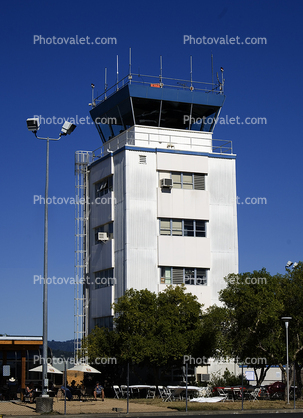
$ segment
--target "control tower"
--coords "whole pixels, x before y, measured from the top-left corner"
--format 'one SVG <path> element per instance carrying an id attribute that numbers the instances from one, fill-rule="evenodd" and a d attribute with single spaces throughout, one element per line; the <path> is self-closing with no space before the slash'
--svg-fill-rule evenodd
<path id="1" fill-rule="evenodd" d="M 86 231 L 87 252 L 85 298 L 86 335 L 97 325 L 112 328 L 114 315 L 111 306 L 129 288 L 147 289 L 155 293 L 164 290 L 166 286 L 184 284 L 189 292 L 195 295 L 205 308 L 218 302 L 218 292 L 225 286 L 224 277 L 230 273 L 238 273 L 238 250 L 235 158 L 230 141 L 213 140 L 213 130 L 225 99 L 223 73 L 222 81 L 215 84 L 130 74 L 100 96 L 92 99 L 90 114 L 101 137 L 102 145 L 100 153 L 93 153 L 92 162 L 88 163 L 86 193 L 90 203 L 87 213 L 88 221 Z"/>

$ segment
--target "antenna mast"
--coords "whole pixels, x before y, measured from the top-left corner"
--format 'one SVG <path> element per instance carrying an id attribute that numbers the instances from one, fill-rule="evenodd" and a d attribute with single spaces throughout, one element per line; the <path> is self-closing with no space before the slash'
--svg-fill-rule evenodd
<path id="1" fill-rule="evenodd" d="M 190 88 L 191 92 L 193 90 L 192 81 L 192 56 L 190 56 Z"/>
<path id="2" fill-rule="evenodd" d="M 116 90 L 118 91 L 119 87 L 118 89 L 119 76 L 118 63 L 118 54 L 117 57 L 117 86 Z"/>
<path id="3" fill-rule="evenodd" d="M 212 84 L 212 91 L 214 88 L 214 79 L 213 64 L 213 55 L 211 52 L 211 68 Z"/>
<path id="4" fill-rule="evenodd" d="M 162 54 L 160 57 L 160 85 L 162 88 Z"/>
<path id="5" fill-rule="evenodd" d="M 108 85 L 107 82 L 107 67 L 105 67 L 105 87 L 104 85 L 105 89 L 105 98 L 106 100 L 107 96 L 106 94 Z"/>

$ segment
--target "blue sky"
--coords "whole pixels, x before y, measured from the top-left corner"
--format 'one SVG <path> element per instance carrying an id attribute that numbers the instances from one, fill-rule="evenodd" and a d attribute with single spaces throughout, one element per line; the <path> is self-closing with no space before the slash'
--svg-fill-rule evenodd
<path id="1" fill-rule="evenodd" d="M 211 52 L 214 56 L 214 70 L 224 67 L 226 100 L 220 116 L 225 119 L 238 117 L 241 122 L 248 118 L 263 118 L 263 124 L 217 124 L 213 138 L 233 141 L 233 148 L 237 158 L 237 193 L 241 201 L 266 197 L 266 204 L 238 204 L 239 258 L 240 273 L 265 268 L 271 273 L 283 273 L 286 261 L 302 261 L 302 147 L 302 21 L 303 3 L 299 1 L 242 1 L 218 0 L 214 2 L 137 1 L 51 1 L 2 1 L 0 23 L 1 57 L 1 138 L 2 172 L 1 188 L 2 204 L 0 209 L 1 227 L 0 249 L 1 253 L 0 333 L 20 335 L 42 335 L 42 285 L 33 284 L 35 275 L 43 275 L 43 236 L 44 206 L 33 202 L 35 195 L 44 195 L 46 144 L 27 131 L 26 119 L 38 114 L 45 118 L 87 118 L 91 96 L 90 83 L 95 83 L 95 91 L 102 94 L 104 85 L 104 68 L 108 67 L 108 82 L 110 86 L 116 81 L 116 56 L 119 55 L 119 70 L 121 78 L 128 73 L 128 52 L 132 47 L 132 72 L 159 75 L 159 55 L 163 56 L 163 76 L 189 79 L 191 54 L 193 58 L 193 80 L 211 82 Z M 94 150 L 102 145 L 94 124 L 78 125 L 72 135 L 50 144 L 50 196 L 74 198 L 74 155 L 76 150 Z M 74 205 L 50 205 L 49 210 L 49 277 L 74 277 Z M 73 308 L 74 289 L 72 285 L 50 286 L 49 291 L 49 339 L 62 340 L 72 339 L 74 327 Z M 33 39 L 52 38 L 75 38 L 76 34 L 92 42 L 96 37 L 118 39 L 116 44 L 43 44 Z M 39 134 L 56 138 L 62 126 L 56 124 L 42 124 Z M 238 37 L 241 45 L 210 44 L 213 38 Z M 183 44 L 184 35 L 208 39 L 209 44 Z M 266 38 L 266 43 L 250 45 L 243 41 L 247 38 Z"/>

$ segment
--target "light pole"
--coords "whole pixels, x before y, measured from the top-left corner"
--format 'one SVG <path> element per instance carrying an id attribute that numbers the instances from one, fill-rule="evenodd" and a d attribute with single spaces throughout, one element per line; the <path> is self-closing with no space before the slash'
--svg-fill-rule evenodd
<path id="1" fill-rule="evenodd" d="M 283 320 L 285 324 L 286 334 L 286 348 L 287 366 L 287 402 L 289 405 L 289 362 L 288 345 L 288 333 L 289 321 L 293 318 L 291 317 L 282 317 L 281 319 Z"/>
<path id="2" fill-rule="evenodd" d="M 70 134 L 77 126 L 69 122 L 65 122 L 59 135 L 59 138 L 46 138 L 37 136 L 37 132 L 40 127 L 39 118 L 29 118 L 27 121 L 27 127 L 29 131 L 33 132 L 38 139 L 47 141 L 46 156 L 46 172 L 45 195 L 44 229 L 44 269 L 43 292 L 43 353 L 42 376 L 42 396 L 47 396 L 47 389 L 48 385 L 47 376 L 47 356 L 48 346 L 47 342 L 48 330 L 48 288 L 47 284 L 48 270 L 48 196 L 49 174 L 49 141 L 54 140 L 56 141 L 60 139 L 62 135 Z"/>

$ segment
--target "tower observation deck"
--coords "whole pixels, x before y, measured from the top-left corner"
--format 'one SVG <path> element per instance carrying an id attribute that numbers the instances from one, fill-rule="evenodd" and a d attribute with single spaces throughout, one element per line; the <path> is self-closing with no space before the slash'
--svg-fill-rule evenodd
<path id="1" fill-rule="evenodd" d="M 221 108 L 225 102 L 223 72 L 222 75 L 222 82 L 214 83 L 206 83 L 184 80 L 135 74 L 128 75 L 109 89 L 105 89 L 104 93 L 92 100 L 90 113 L 100 135 L 102 142 L 105 143 L 135 125 L 141 125 L 153 127 L 208 132 L 212 132 Z"/>

